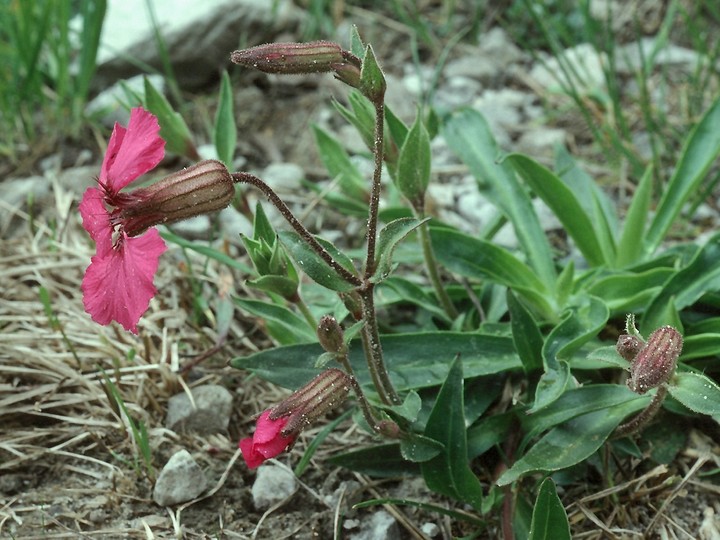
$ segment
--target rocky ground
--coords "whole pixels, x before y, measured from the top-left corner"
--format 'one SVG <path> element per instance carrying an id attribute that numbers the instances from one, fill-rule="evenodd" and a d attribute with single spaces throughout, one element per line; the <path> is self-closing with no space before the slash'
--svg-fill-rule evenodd
<path id="1" fill-rule="evenodd" d="M 327 438 L 300 479 L 289 473 L 322 425 L 306 432 L 291 453 L 256 473 L 247 470 L 236 449 L 237 441 L 251 431 L 254 417 L 286 392 L 226 366 L 229 359 L 271 345 L 256 321 L 237 312 L 226 339 L 214 329 L 219 288 L 249 295 L 242 275 L 174 245 L 164 256 L 156 282 L 161 292 L 152 303 L 137 338 L 115 327 L 97 327 L 83 311 L 79 285 L 93 249 L 77 214 L 77 201 L 99 171 L 101 153 L 94 137 L 27 158 L 19 167 L 4 166 L 0 192 L 0 538 L 334 538 L 364 539 L 449 538 L 470 532 L 436 514 L 398 505 L 353 509 L 353 503 L 377 497 L 397 497 L 447 505 L 447 501 L 429 494 L 419 478 L 373 479 L 328 465 L 324 458 L 340 450 L 362 446 L 370 438 L 347 419 Z M 468 105 L 484 113 L 502 147 L 549 161 L 554 144 L 563 143 L 587 162 L 587 169 L 623 202 L 624 184 L 593 140 L 583 119 L 568 99 L 557 93 L 558 63 L 521 50 L 512 36 L 489 15 L 475 46 L 464 40 L 450 50 L 440 75 L 435 71 L 446 43 L 420 45 L 420 65 L 412 62 L 409 29 L 386 14 L 348 6 L 336 32 L 348 37 L 350 23 L 357 24 L 364 39 L 373 44 L 388 77 L 388 103 L 401 118 L 412 121 L 417 101 L 432 89 L 432 102 L 440 111 Z M 330 99 L 344 100 L 345 88 L 328 76 L 280 78 L 232 69 L 239 135 L 237 167 L 258 173 L 326 236 L 353 237 L 359 226 L 328 210 L 299 185 L 302 178 L 328 183 L 307 128 L 313 122 L 332 131 L 348 150 L 363 152 L 361 139 L 334 114 Z M 587 486 L 583 493 L 564 494 L 577 538 L 608 538 L 593 518 L 625 528 L 624 538 L 636 538 L 659 511 L 671 517 L 690 537 L 719 538 L 717 488 L 694 480 L 678 491 L 660 481 L 668 471 L 659 469 L 633 481 L 637 523 L 612 523 L 612 495 Z M 172 48 L 184 61 L 175 67 L 188 89 L 186 115 L 201 143 L 205 138 L 203 120 L 213 115 L 218 70 L 238 41 L 232 21 L 245 20 L 245 31 L 264 29 L 254 42 L 298 39 L 303 14 L 286 2 L 274 25 L 261 25 L 263 2 L 246 2 L 253 11 L 228 18 L 222 8 L 207 25 L 196 24 L 199 41 Z M 440 136 L 433 141 L 433 183 L 429 189 L 435 216 L 471 232 L 490 220 L 495 211 L 477 190 L 477 184 Z M 213 220 L 201 218 L 173 229 L 189 239 L 207 239 L 212 234 L 229 254 L 245 261 L 237 233 L 250 234 L 250 223 L 232 208 Z M 605 84 L 602 56 L 582 45 L 566 53 L 579 66 L 580 82 L 588 92 Z M 652 6 L 664 10 L 663 2 L 638 2 L 648 10 L 645 34 L 619 44 L 627 49 L 626 64 L 618 67 L 618 81 L 631 86 L 637 40 L 654 38 Z M 660 68 L 681 74 L 697 65 L 697 53 L 680 43 L 668 45 L 658 60 Z M 680 479 L 697 465 L 704 441 L 695 438 L 671 469 Z M 110 59 L 97 75 L 101 87 L 132 74 L 118 59 Z M 716 201 L 702 205 L 694 219 L 703 230 L 714 229 L 718 220 Z M 235 32 L 205 44 L 203 28 L 217 28 L 221 21 Z M 649 158 L 648 134 L 640 129 L 633 135 L 636 152 Z M 144 424 L 150 451 L 147 461 L 132 429 Z M 192 301 L 199 289 L 207 300 L 200 325 Z M 562 235 L 558 222 L 539 206 L 545 229 Z M 500 241 L 512 246 L 514 237 L 509 229 L 498 235 Z M 197 264 L 204 276 L 194 281 L 187 270 Z M 170 171 L 181 163 L 172 156 L 163 165 Z M 358 157 L 358 166 L 370 172 L 370 161 Z M 93 105 L 112 99 L 103 91 Z"/>

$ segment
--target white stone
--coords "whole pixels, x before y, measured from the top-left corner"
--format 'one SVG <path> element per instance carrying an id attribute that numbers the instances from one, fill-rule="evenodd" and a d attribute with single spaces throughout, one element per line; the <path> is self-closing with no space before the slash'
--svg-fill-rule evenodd
<path id="1" fill-rule="evenodd" d="M 566 133 L 564 129 L 540 126 L 524 131 L 517 143 L 517 150 L 534 157 L 539 156 L 552 155 L 556 145 L 565 143 Z"/>
<path id="2" fill-rule="evenodd" d="M 189 431 L 204 434 L 223 432 L 227 431 L 232 407 L 232 395 L 225 387 L 218 385 L 204 385 L 191 389 L 192 399 L 184 392 L 172 396 L 168 403 L 168 409 L 165 426 L 177 432 Z"/>
<path id="3" fill-rule="evenodd" d="M 255 481 L 252 487 L 252 495 L 255 508 L 261 510 L 266 509 L 275 504 L 287 498 L 293 494 L 297 488 L 297 480 L 292 471 L 285 468 L 274 465 L 262 465 L 257 469 L 257 473 Z"/>
<path id="4" fill-rule="evenodd" d="M 533 67 L 530 73 L 531 77 L 541 86 L 550 91 L 565 93 L 567 88 L 574 87 L 580 94 L 587 94 L 598 90 L 605 91 L 606 83 L 603 67 L 608 65 L 607 56 L 603 53 L 598 53 L 592 45 L 587 43 L 583 43 L 561 52 L 560 59 L 546 55 L 542 61 L 538 60 Z M 566 67 L 566 69 L 561 69 L 561 64 Z"/>
<path id="5" fill-rule="evenodd" d="M 303 169 L 299 165 L 292 163 L 272 163 L 263 170 L 261 177 L 265 182 L 277 192 L 286 192 L 297 193 L 298 189 L 302 188 L 301 181 L 305 176 Z"/>
<path id="6" fill-rule="evenodd" d="M 379 510 L 373 514 L 368 518 L 363 519 L 361 523 L 361 530 L 349 536 L 349 540 L 393 540 L 399 537 L 399 530 L 396 521 L 389 513 L 384 510 Z"/>
<path id="7" fill-rule="evenodd" d="M 663 43 L 663 47 L 656 51 L 657 41 L 656 37 L 648 37 L 619 47 L 616 53 L 617 60 L 616 65 L 618 73 L 630 75 L 637 72 L 643 68 L 643 63 L 652 62 L 652 66 L 671 66 L 675 69 L 682 69 L 689 71 L 696 68 L 700 62 L 705 62 L 706 58 L 691 49 L 685 48 L 669 43 Z"/>
<path id="8" fill-rule="evenodd" d="M 159 475 L 153 491 L 153 499 L 159 506 L 169 506 L 189 501 L 198 497 L 206 488 L 207 480 L 203 471 L 188 451 L 183 449 L 177 452 L 171 457 Z"/>

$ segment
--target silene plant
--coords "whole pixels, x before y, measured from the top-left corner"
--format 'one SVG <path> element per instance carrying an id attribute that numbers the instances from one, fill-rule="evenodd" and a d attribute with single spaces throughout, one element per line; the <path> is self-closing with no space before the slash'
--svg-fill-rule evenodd
<path id="1" fill-rule="evenodd" d="M 404 124 L 385 104 L 386 81 L 373 50 L 354 32 L 350 51 L 333 42 L 275 43 L 233 52 L 230 59 L 240 66 L 275 74 L 329 73 L 349 87 L 348 106 L 335 102 L 338 113 L 358 130 L 371 156 L 373 176 L 365 180 L 343 147 L 322 129 L 313 128 L 321 159 L 336 182 L 337 192 L 320 194 L 339 211 L 365 221 L 363 247 L 348 254 L 307 229 L 269 185 L 254 174 L 228 171 L 228 159 L 201 161 L 144 187 L 126 189 L 134 180 L 156 167 L 165 154 L 158 116 L 141 107 L 132 109 L 127 127 L 115 124 L 96 184 L 88 188 L 79 204 L 83 225 L 97 246 L 82 283 L 85 309 L 98 324 L 118 323 L 133 334 L 156 291 L 153 279 L 166 246 L 156 227 L 223 209 L 233 201 L 237 189 L 257 189 L 288 223 L 286 230 L 274 231 L 260 204 L 254 212 L 254 236 L 241 238 L 256 272 L 247 282 L 268 300 L 235 299 L 237 307 L 264 320 L 275 347 L 230 362 L 294 392 L 257 416 L 255 431 L 238 443 L 248 468 L 254 468 L 294 447 L 304 429 L 354 397 L 355 421 L 374 436 L 375 444 L 333 456 L 332 463 L 373 475 L 420 474 L 430 490 L 463 504 L 455 508 L 427 505 L 422 501 L 393 501 L 398 504 L 417 504 L 451 516 L 465 535 L 500 526 L 504 537 L 570 538 L 570 525 L 555 486 L 570 489 L 574 477 L 600 472 L 611 487 L 617 474 L 629 473 L 617 464 L 644 457 L 643 442 L 660 443 L 645 428 L 658 418 L 668 426 L 682 418 L 720 417 L 720 389 L 713 379 L 720 350 L 720 236 L 710 236 L 704 244 L 679 243 L 668 249 L 663 241 L 691 194 L 699 189 L 720 149 L 720 101 L 715 102 L 689 133 L 676 168 L 656 201 L 651 170 L 640 178 L 624 221 L 620 222 L 614 205 L 564 149 L 558 148 L 554 172 L 526 155 L 501 153 L 482 115 L 468 108 L 443 115 L 420 108 L 412 125 Z M 488 231 L 467 234 L 427 214 L 426 193 L 431 176 L 431 140 L 439 131 L 478 181 L 478 187 L 497 208 L 499 219 Z M 543 200 L 558 217 L 579 255 L 558 260 L 532 206 L 533 195 Z M 512 251 L 492 241 L 493 235 L 507 221 L 515 230 L 519 246 Z M 230 107 L 221 106 L 217 124 L 234 126 Z M 400 306 L 413 308 L 400 324 L 392 319 Z M 309 288 L 321 302 L 308 306 L 303 296 Z"/>

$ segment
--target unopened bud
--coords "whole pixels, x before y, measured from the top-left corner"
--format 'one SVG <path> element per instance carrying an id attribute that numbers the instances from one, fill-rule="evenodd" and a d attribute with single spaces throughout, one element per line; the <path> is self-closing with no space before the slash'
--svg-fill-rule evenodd
<path id="1" fill-rule="evenodd" d="M 214 160 L 205 160 L 162 179 L 147 187 L 137 189 L 122 195 L 118 205 L 119 211 L 112 219 L 122 225 L 128 236 L 137 236 L 152 226 L 160 224 L 168 224 L 225 208 L 231 201 L 235 192 L 233 180 L 227 169 L 221 162 Z"/>
<path id="2" fill-rule="evenodd" d="M 396 422 L 389 420 L 383 420 L 378 423 L 377 428 L 379 432 L 384 436 L 390 438 L 395 439 L 399 438 L 400 434 L 400 428 Z"/>
<path id="3" fill-rule="evenodd" d="M 683 339 L 679 332 L 671 326 L 663 326 L 652 333 L 648 339 L 647 344 L 638 352 L 631 365 L 628 385 L 631 390 L 639 394 L 643 394 L 649 390 L 669 380 L 674 371 L 683 346 Z"/>
<path id="4" fill-rule="evenodd" d="M 336 319 L 332 316 L 326 315 L 321 318 L 318 324 L 317 331 L 318 339 L 320 344 L 327 353 L 340 353 L 344 348 L 343 336 L 344 337 L 343 331 Z"/>
<path id="5" fill-rule="evenodd" d="M 269 417 L 272 421 L 288 415 L 288 420 L 281 433 L 284 438 L 296 435 L 306 427 L 345 400 L 351 389 L 351 377 L 341 369 L 332 368 L 322 372 L 307 384 L 296 391 L 276 406 L 271 409 Z"/>
<path id="6" fill-rule="evenodd" d="M 336 78 L 342 82 L 354 88 L 360 88 L 360 80 L 361 72 L 359 66 L 353 63 L 343 62 L 344 63 L 339 63 L 332 66 L 332 71 L 333 69 Z"/>
<path id="7" fill-rule="evenodd" d="M 627 334 L 622 334 L 618 339 L 616 347 L 617 351 L 623 358 L 629 362 L 632 362 L 643 347 L 645 343 L 635 336 Z"/>
<path id="8" fill-rule="evenodd" d="M 254 68 L 266 73 L 289 74 L 316 73 L 333 71 L 333 66 L 344 63 L 345 59 L 342 48 L 338 44 L 328 41 L 316 41 L 304 43 L 270 43 L 232 52 L 231 61 L 242 66 Z"/>

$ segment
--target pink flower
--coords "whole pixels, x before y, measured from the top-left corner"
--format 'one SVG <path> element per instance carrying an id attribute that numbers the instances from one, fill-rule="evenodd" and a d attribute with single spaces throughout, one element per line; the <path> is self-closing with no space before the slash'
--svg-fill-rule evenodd
<path id="1" fill-rule="evenodd" d="M 106 325 L 115 320 L 132 333 L 137 333 L 137 323 L 157 291 L 153 283 L 160 255 L 165 251 L 166 247 L 157 230 L 151 229 L 141 236 L 134 237 L 125 232 L 123 210 L 133 206 L 134 196 L 119 192 L 142 175 L 155 167 L 163 159 L 165 142 L 159 135 L 160 127 L 156 117 L 142 108 L 133 108 L 127 129 L 116 123 L 113 130 L 102 165 L 97 187 L 87 188 L 79 207 L 84 227 L 96 243 L 96 251 L 82 281 L 83 300 L 85 309 L 97 323 Z"/>
<path id="2" fill-rule="evenodd" d="M 270 409 L 263 412 L 258 419 L 256 425 L 256 429 L 252 437 L 245 438 L 240 441 L 239 446 L 247 465 L 251 469 L 256 468 L 268 459 L 275 457 L 285 450 L 295 442 L 296 436 L 292 435 L 283 436 L 283 431 L 289 419 L 288 417 L 280 417 L 276 419 L 270 419 L 271 410 Z"/>

